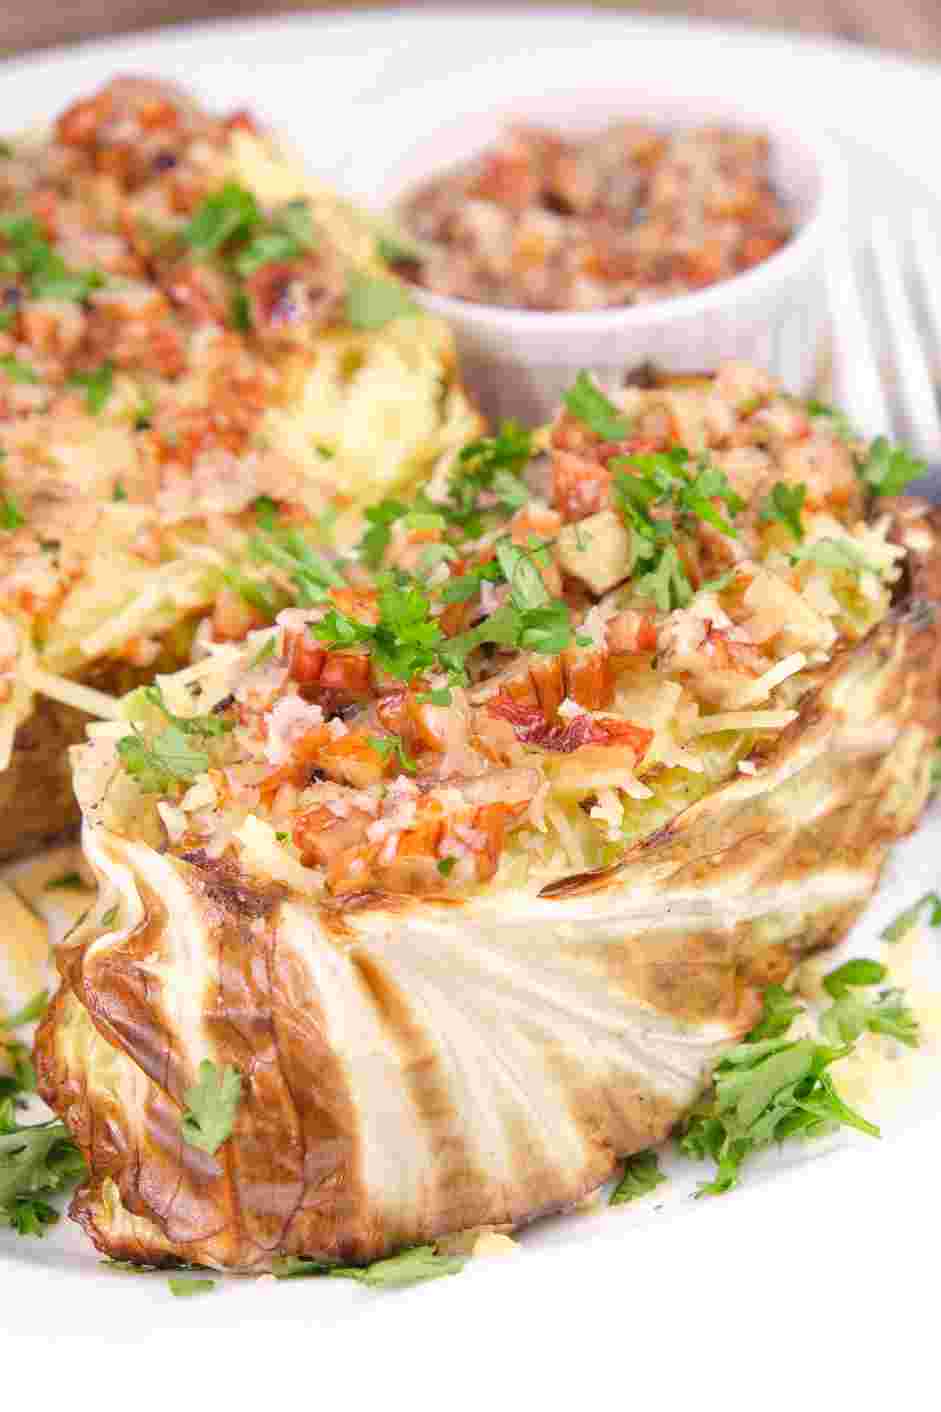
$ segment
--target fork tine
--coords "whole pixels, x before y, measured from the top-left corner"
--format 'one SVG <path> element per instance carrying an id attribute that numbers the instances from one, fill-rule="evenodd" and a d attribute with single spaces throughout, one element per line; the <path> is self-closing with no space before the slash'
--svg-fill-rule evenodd
<path id="1" fill-rule="evenodd" d="M 844 242 L 837 256 L 829 260 L 826 273 L 827 291 L 831 322 L 834 361 L 833 400 L 847 415 L 852 425 L 866 436 L 891 435 L 892 425 L 888 402 L 873 347 L 867 319 L 864 313 L 848 241 Z"/>
<path id="2" fill-rule="evenodd" d="M 897 243 L 886 222 L 879 220 L 872 223 L 871 247 L 879 282 L 882 290 L 884 311 L 890 335 L 897 374 L 897 390 L 898 399 L 908 422 L 915 448 L 921 454 L 936 457 L 941 446 L 941 427 L 934 389 L 906 287 Z"/>

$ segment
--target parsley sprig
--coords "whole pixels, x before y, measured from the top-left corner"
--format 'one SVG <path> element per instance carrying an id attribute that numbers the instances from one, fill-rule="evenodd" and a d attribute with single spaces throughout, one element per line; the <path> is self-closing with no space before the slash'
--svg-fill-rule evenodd
<path id="1" fill-rule="evenodd" d="M 462 530 L 467 538 L 477 538 L 483 531 L 485 510 L 481 504 L 481 496 L 492 495 L 501 511 L 511 513 L 526 504 L 528 491 L 522 477 L 533 455 L 532 435 L 529 431 L 513 419 L 502 422 L 495 436 L 479 438 L 463 447 L 459 454 L 457 464 L 449 479 L 447 501 L 441 508 L 450 523 Z"/>
<path id="2" fill-rule="evenodd" d="M 801 542 L 804 537 L 801 515 L 806 498 L 806 484 L 789 485 L 783 482 L 776 482 L 771 491 L 762 504 L 760 512 L 760 520 L 767 523 L 776 521 L 784 525 L 796 541 Z"/>
<path id="3" fill-rule="evenodd" d="M 200 1063 L 197 1080 L 184 1094 L 185 1107 L 181 1120 L 182 1135 L 188 1144 L 213 1155 L 231 1134 L 242 1093 L 242 1076 L 231 1064 L 220 1069 L 208 1058 Z"/>
<path id="4" fill-rule="evenodd" d="M 622 1175 L 609 1198 L 609 1205 L 619 1205 L 628 1203 L 655 1190 L 658 1186 L 666 1182 L 667 1178 L 660 1169 L 657 1153 L 650 1148 L 625 1159 Z"/>
<path id="5" fill-rule="evenodd" d="M 40 1196 L 74 1183 L 85 1175 L 85 1164 L 65 1125 L 59 1121 L 20 1126 L 15 1119 L 13 1098 L 0 1100 L 0 1226 L 7 1225 L 21 1235 L 42 1236 L 59 1218 L 59 1212 Z"/>
<path id="6" fill-rule="evenodd" d="M 631 533 L 631 572 L 637 594 L 652 598 L 661 612 L 684 607 L 692 600 L 693 589 L 676 544 L 674 518 L 706 521 L 724 534 L 735 537 L 735 526 L 714 504 L 717 499 L 733 517 L 745 506 L 722 471 L 705 457 L 694 460 L 685 447 L 675 446 L 664 452 L 614 458 L 611 463 L 614 474 L 612 485 L 614 500 Z"/>
<path id="7" fill-rule="evenodd" d="M 892 446 L 885 437 L 878 437 L 872 443 L 866 457 L 858 469 L 859 477 L 875 495 L 899 495 L 910 482 L 923 476 L 927 469 L 926 463 L 915 457 L 903 446 Z"/>
<path id="8" fill-rule="evenodd" d="M 259 530 L 249 542 L 249 552 L 257 562 L 270 563 L 288 576 L 293 586 L 299 606 L 311 606 L 326 600 L 330 587 L 346 587 L 346 581 L 340 569 L 324 555 L 314 549 L 302 531 L 295 527 L 279 525 L 273 502 L 262 496 L 255 506 Z"/>
<path id="9" fill-rule="evenodd" d="M 275 1257 L 272 1262 L 272 1271 L 278 1279 L 313 1277 L 330 1277 L 351 1279 L 372 1288 L 402 1288 L 429 1280 L 459 1273 L 466 1263 L 467 1257 L 438 1254 L 432 1244 L 406 1249 L 393 1256 L 362 1266 L 339 1266 L 295 1256 Z"/>
<path id="10" fill-rule="evenodd" d="M 69 385 L 84 389 L 87 409 L 93 416 L 101 412 L 111 395 L 113 388 L 113 364 L 107 360 L 91 371 L 73 373 L 68 379 Z"/>
<path id="11" fill-rule="evenodd" d="M 70 269 L 49 243 L 35 219 L 26 215 L 0 216 L 0 235 L 6 243 L 0 254 L 0 272 L 24 277 L 30 297 L 37 299 L 53 299 L 80 302 L 88 298 L 91 292 L 106 282 L 100 271 Z"/>
<path id="12" fill-rule="evenodd" d="M 167 794 L 174 791 L 179 783 L 190 783 L 209 768 L 210 758 L 208 752 L 192 741 L 220 737 L 232 729 L 231 723 L 217 715 L 177 716 L 168 709 L 159 686 L 148 686 L 133 694 L 128 703 L 129 713 L 133 716 L 140 705 L 155 708 L 169 724 L 148 740 L 132 718 L 132 733 L 117 742 L 116 749 L 125 771 L 133 778 L 142 792 Z"/>
<path id="13" fill-rule="evenodd" d="M 804 1010 L 778 985 L 765 991 L 763 1016 L 742 1043 L 726 1053 L 713 1070 L 714 1091 L 693 1110 L 680 1129 L 679 1146 L 687 1156 L 716 1163 L 715 1177 L 700 1187 L 700 1194 L 721 1194 L 738 1184 L 742 1166 L 753 1153 L 788 1138 L 820 1136 L 840 1126 L 850 1126 L 870 1136 L 879 1137 L 879 1129 L 841 1100 L 828 1069 L 847 1054 L 864 1031 L 886 1034 L 911 1047 L 918 1044 L 918 1025 L 899 990 L 883 990 L 875 998 L 858 996 L 857 991 L 878 985 L 886 976 L 885 966 L 865 958 L 846 962 L 828 975 L 823 983 L 834 1004 L 819 1019 L 823 1044 L 812 1038 L 789 1039 L 790 1024 Z"/>
<path id="14" fill-rule="evenodd" d="M 631 435 L 631 423 L 600 389 L 587 372 L 583 370 L 578 374 L 575 382 L 563 398 L 566 409 L 578 420 L 602 440 L 608 442 L 622 441 Z"/>
<path id="15" fill-rule="evenodd" d="M 924 916 L 929 926 L 934 927 L 941 926 L 941 896 L 936 892 L 929 892 L 920 897 L 918 901 L 898 915 L 895 919 L 882 933 L 882 939 L 890 943 L 896 943 L 915 927 Z"/>

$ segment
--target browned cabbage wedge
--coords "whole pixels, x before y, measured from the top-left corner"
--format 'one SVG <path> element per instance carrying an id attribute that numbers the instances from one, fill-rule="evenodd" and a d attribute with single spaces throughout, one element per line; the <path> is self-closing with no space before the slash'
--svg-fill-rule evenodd
<path id="1" fill-rule="evenodd" d="M 896 535 L 909 551 L 909 583 L 891 616 L 826 670 L 792 725 L 766 749 L 756 774 L 725 785 L 636 846 L 618 867 L 552 884 L 539 895 L 490 892 L 462 902 L 372 894 L 333 907 L 218 863 L 174 859 L 143 840 L 122 838 L 86 817 L 85 850 L 102 886 L 98 904 L 59 955 L 63 986 L 39 1036 L 40 1091 L 69 1125 L 87 1158 L 92 1177 L 76 1196 L 72 1213 L 108 1255 L 160 1263 L 185 1260 L 244 1270 L 266 1269 L 278 1251 L 359 1262 L 475 1224 L 519 1223 L 577 1200 L 609 1176 L 618 1157 L 661 1140 L 699 1093 L 717 1053 L 749 1028 L 764 984 L 784 978 L 800 955 L 838 940 L 868 901 L 891 841 L 913 827 L 928 796 L 930 750 L 941 727 L 940 518 L 914 501 L 893 504 Z M 179 1127 L 184 1094 L 205 1058 L 238 1067 L 245 1082 L 233 1133 L 214 1158 L 184 1143 Z M 121 929 L 105 921 L 118 906 Z"/>

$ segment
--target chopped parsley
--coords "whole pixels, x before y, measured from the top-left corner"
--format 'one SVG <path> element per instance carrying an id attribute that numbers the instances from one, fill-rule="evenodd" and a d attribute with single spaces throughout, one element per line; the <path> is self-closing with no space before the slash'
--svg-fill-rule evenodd
<path id="1" fill-rule="evenodd" d="M 806 404 L 806 412 L 813 418 L 822 418 L 829 421 L 835 435 L 846 442 L 851 442 L 858 439 L 858 435 L 849 420 L 844 413 L 830 404 L 811 398 Z"/>
<path id="2" fill-rule="evenodd" d="M 364 330 L 375 330 L 399 318 L 416 316 L 420 311 L 404 288 L 394 281 L 357 272 L 350 272 L 347 277 L 345 309 L 346 320 L 352 328 Z"/>
<path id="3" fill-rule="evenodd" d="M 395 1255 L 361 1267 L 339 1266 L 293 1256 L 276 1257 L 272 1261 L 272 1271 L 278 1279 L 325 1276 L 351 1279 L 373 1288 L 401 1288 L 434 1279 L 459 1273 L 466 1263 L 467 1257 L 439 1255 L 430 1244 L 404 1250 Z"/>
<path id="4" fill-rule="evenodd" d="M 408 681 L 437 662 L 437 649 L 442 640 L 441 627 L 431 615 L 429 600 L 418 586 L 388 576 L 381 581 L 378 595 L 379 621 L 374 627 L 331 609 L 320 622 L 309 625 L 312 634 L 332 648 L 348 648 L 361 644 L 369 646 L 381 668 L 400 680 Z"/>
<path id="5" fill-rule="evenodd" d="M 923 476 L 927 469 L 926 462 L 914 457 L 905 447 L 891 445 L 885 437 L 878 437 L 872 443 L 865 459 L 858 468 L 859 477 L 875 495 L 896 495 L 901 493 L 910 482 Z"/>
<path id="6" fill-rule="evenodd" d="M 0 530 L 14 530 L 25 525 L 26 519 L 14 497 L 5 494 L 0 496 Z"/>
<path id="7" fill-rule="evenodd" d="M 34 1022 L 45 1014 L 48 1004 L 49 995 L 47 990 L 43 989 L 33 996 L 29 1002 L 18 1011 L 7 1017 L 0 1017 L 0 1029 L 13 1030 Z"/>
<path id="8" fill-rule="evenodd" d="M 419 243 L 400 231 L 391 231 L 387 230 L 378 237 L 376 244 L 376 252 L 380 259 L 391 265 L 406 263 L 412 264 L 420 262 L 424 255 L 424 249 Z"/>
<path id="9" fill-rule="evenodd" d="M 870 1136 L 879 1136 L 879 1129 L 841 1100 L 828 1071 L 833 1062 L 846 1056 L 863 1031 L 886 1034 L 911 1047 L 918 1044 L 917 1023 L 899 990 L 885 990 L 874 999 L 859 998 L 855 991 L 877 985 L 887 974 L 880 962 L 857 958 L 832 971 L 823 982 L 834 1003 L 820 1018 L 820 1032 L 827 1044 L 808 1038 L 793 1040 L 787 1037 L 793 1019 L 804 1012 L 780 986 L 766 992 L 763 1017 L 742 1043 L 726 1053 L 713 1070 L 714 1091 L 692 1111 L 681 1128 L 679 1146 L 688 1156 L 716 1163 L 716 1176 L 700 1188 L 700 1194 L 724 1194 L 739 1182 L 741 1167 L 753 1153 L 788 1138 L 821 1136 L 839 1126 L 850 1126 Z"/>
<path id="10" fill-rule="evenodd" d="M 111 395 L 113 388 L 113 366 L 109 359 L 94 370 L 74 373 L 68 379 L 69 386 L 85 389 L 87 411 L 94 416 L 100 413 Z"/>
<path id="11" fill-rule="evenodd" d="M 614 458 L 613 497 L 631 533 L 631 571 L 637 593 L 652 598 L 661 612 L 686 606 L 693 597 L 693 588 L 674 541 L 674 528 L 670 519 L 653 514 L 654 507 L 670 508 L 681 520 L 686 516 L 710 523 L 722 533 L 734 537 L 737 532 L 730 520 L 715 507 L 717 499 L 733 517 L 745 506 L 723 472 L 705 457 L 693 462 L 684 446 L 673 447 L 666 452 Z"/>
<path id="12" fill-rule="evenodd" d="M 234 182 L 228 182 L 218 191 L 206 197 L 183 230 L 182 239 L 198 256 L 207 256 L 219 250 L 231 241 L 250 237 L 262 221 L 262 215 L 254 195 L 247 189 Z"/>
<path id="13" fill-rule="evenodd" d="M 267 263 L 291 261 L 317 245 L 309 206 L 305 200 L 299 199 L 290 202 L 256 230 L 249 244 L 235 257 L 235 267 L 239 275 L 246 277 Z"/>
<path id="14" fill-rule="evenodd" d="M 114 925 L 117 920 L 119 909 L 117 905 L 114 905 L 105 912 L 101 919 L 100 926 L 106 929 Z"/>
<path id="15" fill-rule="evenodd" d="M 197 1082 L 184 1092 L 185 1109 L 181 1119 L 182 1136 L 188 1144 L 213 1155 L 231 1134 L 242 1091 L 242 1077 L 238 1070 L 228 1064 L 221 1070 L 210 1060 L 203 1060 L 200 1065 Z"/>
<path id="16" fill-rule="evenodd" d="M 667 1177 L 660 1170 L 657 1154 L 650 1148 L 625 1159 L 622 1176 L 610 1196 L 609 1205 L 626 1204 L 641 1196 L 648 1194 L 667 1181 Z"/>
<path id="17" fill-rule="evenodd" d="M 22 384 L 36 384 L 41 380 L 33 367 L 11 355 L 5 355 L 0 358 L 0 369 L 12 382 Z"/>
<path id="18" fill-rule="evenodd" d="M 913 905 L 898 915 L 894 921 L 881 933 L 882 939 L 890 943 L 896 943 L 920 922 L 923 912 L 928 908 L 926 920 L 929 926 L 934 927 L 941 926 L 941 896 L 936 892 L 930 892 L 925 894 Z"/>
<path id="19" fill-rule="evenodd" d="M 684 566 L 675 547 L 667 544 L 657 555 L 654 567 L 635 579 L 634 586 L 638 594 L 652 598 L 660 611 L 669 612 L 674 607 L 683 608 L 692 600 L 693 590 Z"/>
<path id="20" fill-rule="evenodd" d="M 530 432 L 512 418 L 501 423 L 496 436 L 479 438 L 463 447 L 448 482 L 448 497 L 445 503 L 437 507 L 451 524 L 462 531 L 466 538 L 476 538 L 482 533 L 484 526 L 481 496 L 493 497 L 495 509 L 511 513 L 527 503 L 529 492 L 522 475 L 533 455 L 532 437 Z"/>
<path id="21" fill-rule="evenodd" d="M 145 430 L 150 427 L 155 409 L 155 400 L 151 394 L 143 393 L 140 398 L 134 416 L 134 426 L 136 430 Z"/>
<path id="22" fill-rule="evenodd" d="M 269 621 L 273 620 L 284 603 L 283 597 L 273 585 L 265 579 L 247 577 L 234 567 L 222 571 L 223 581 L 231 588 L 265 619 Z"/>
<path id="23" fill-rule="evenodd" d="M 278 527 L 279 513 L 277 502 L 271 497 L 267 495 L 261 495 L 253 502 L 252 507 L 258 527 L 266 531 L 273 531 Z"/>
<path id="24" fill-rule="evenodd" d="M 439 707 L 446 707 L 452 704 L 453 694 L 449 687 L 433 689 L 425 693 L 421 693 L 416 696 L 417 704 L 427 704 Z"/>
<path id="25" fill-rule="evenodd" d="M 76 871 L 68 871 L 48 881 L 45 885 L 45 890 L 66 890 L 83 889 L 85 884 L 80 874 Z"/>
<path id="26" fill-rule="evenodd" d="M 396 735 L 382 736 L 369 735 L 369 744 L 385 760 L 397 756 L 401 769 L 408 774 L 416 774 L 417 763 L 408 753 L 400 736 Z"/>
<path id="27" fill-rule="evenodd" d="M 764 522 L 778 521 L 785 526 L 796 541 L 802 541 L 804 537 L 801 514 L 806 498 L 806 485 L 802 483 L 792 486 L 782 482 L 777 482 L 763 503 L 760 512 L 760 519 Z"/>
<path id="28" fill-rule="evenodd" d="M 44 235 L 39 224 L 32 216 L 0 217 L 0 234 L 6 239 L 7 247 L 0 255 L 0 273 L 9 273 L 24 277 L 31 297 L 37 299 L 54 299 L 78 302 L 86 300 L 92 291 L 106 283 L 102 273 L 95 270 L 73 270 L 68 268 Z"/>
<path id="29" fill-rule="evenodd" d="M 255 535 L 249 543 L 249 550 L 257 561 L 271 563 L 289 576 L 294 588 L 299 606 L 308 606 L 325 601 L 329 587 L 346 587 L 346 581 L 337 567 L 323 555 L 312 548 L 301 531 L 295 528 L 274 526 Z"/>
<path id="30" fill-rule="evenodd" d="M 458 860 L 455 856 L 450 855 L 438 860 L 436 867 L 440 875 L 444 877 L 448 877 L 455 867 Z"/>
<path id="31" fill-rule="evenodd" d="M 879 567 L 870 563 L 856 546 L 848 539 L 823 538 L 810 544 L 801 544 L 791 555 L 791 562 L 813 561 L 828 569 L 849 572 L 857 575 L 867 571 L 878 575 L 880 571 Z"/>
<path id="32" fill-rule="evenodd" d="M 359 541 L 358 548 L 360 555 L 369 567 L 376 571 L 381 564 L 391 539 L 392 526 L 409 513 L 409 507 L 401 501 L 389 498 L 365 510 L 364 516 L 369 526 Z"/>
<path id="33" fill-rule="evenodd" d="M 214 714 L 185 717 L 177 716 L 167 707 L 160 686 L 143 687 L 133 694 L 129 704 L 131 715 L 140 704 L 155 708 L 170 723 L 148 742 L 136 724 L 131 722 L 132 733 L 117 742 L 116 748 L 124 768 L 144 793 L 170 793 L 179 782 L 190 783 L 209 768 L 209 755 L 193 739 L 219 738 L 232 729 L 231 723 Z"/>
<path id="34" fill-rule="evenodd" d="M 747 1035 L 748 1042 L 756 1042 L 768 1039 L 776 1039 L 787 1032 L 791 1023 L 802 1011 L 802 1007 L 782 985 L 772 984 L 765 989 L 763 996 L 763 1014 Z"/>
<path id="35" fill-rule="evenodd" d="M 171 725 L 154 737 L 149 745 L 136 727 L 132 725 L 132 734 L 117 741 L 116 749 L 125 770 L 134 780 L 143 793 L 169 794 L 179 782 L 191 783 L 210 766 L 208 753 L 191 744 L 191 737 L 177 726 Z"/>
<path id="36" fill-rule="evenodd" d="M 184 734 L 206 737 L 219 737 L 229 732 L 232 728 L 232 723 L 215 714 L 198 715 L 191 717 L 180 717 L 171 712 L 165 702 L 161 688 L 157 684 L 140 688 L 139 698 L 159 710 L 162 715 Z"/>
<path id="37" fill-rule="evenodd" d="M 13 1097 L 0 1100 L 0 1226 L 8 1225 L 20 1235 L 43 1236 L 48 1227 L 59 1219 L 58 1212 L 41 1198 L 40 1193 L 48 1193 L 72 1184 L 85 1175 L 85 1164 L 65 1125 L 59 1121 L 22 1126 L 16 1124 Z"/>
<path id="38" fill-rule="evenodd" d="M 196 1278 L 171 1276 L 168 1280 L 168 1286 L 172 1295 L 179 1297 L 191 1297 L 212 1291 L 216 1288 L 217 1280 L 209 1278 Z"/>
<path id="39" fill-rule="evenodd" d="M 249 670 L 253 670 L 266 660 L 270 658 L 275 654 L 276 646 L 276 634 L 272 633 L 259 648 L 249 663 Z"/>
<path id="40" fill-rule="evenodd" d="M 564 405 L 571 414 L 603 441 L 614 442 L 623 440 L 631 435 L 630 422 L 600 389 L 587 372 L 583 370 L 578 375 L 575 382 L 563 398 Z"/>
<path id="41" fill-rule="evenodd" d="M 232 327 L 237 331 L 243 333 L 249 333 L 252 327 L 251 306 L 248 296 L 244 290 L 238 289 L 231 294 L 229 305 L 229 317 Z"/>
<path id="42" fill-rule="evenodd" d="M 887 977 L 887 968 L 880 963 L 866 958 L 854 958 L 828 974 L 823 985 L 835 1002 L 821 1019 L 821 1031 L 834 1044 L 851 1045 L 866 1031 L 886 1035 L 909 1047 L 917 1047 L 919 1043 L 919 1029 L 917 1020 L 905 1002 L 903 991 L 896 988 L 882 990 L 874 1000 L 855 994 L 858 989 L 877 986 Z"/>
<path id="43" fill-rule="evenodd" d="M 112 501 L 117 503 L 126 502 L 128 499 L 127 493 L 120 479 L 115 484 L 112 495 Z"/>

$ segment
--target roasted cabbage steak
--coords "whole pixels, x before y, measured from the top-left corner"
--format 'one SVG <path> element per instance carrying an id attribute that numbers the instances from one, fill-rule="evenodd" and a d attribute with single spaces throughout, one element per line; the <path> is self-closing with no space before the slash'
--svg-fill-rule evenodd
<path id="1" fill-rule="evenodd" d="M 103 1253 L 158 1265 L 185 1261 L 244 1271 L 265 1271 L 279 1252 L 358 1263 L 471 1226 L 521 1223 L 579 1200 L 612 1174 L 618 1158 L 662 1140 L 699 1094 L 719 1053 L 753 1024 L 764 985 L 786 977 L 801 956 L 837 942 L 867 904 L 892 841 L 914 828 L 929 793 L 931 752 L 941 726 L 941 517 L 919 501 L 883 501 L 907 558 L 889 615 L 821 668 L 791 724 L 751 750 L 751 765 L 633 843 L 616 863 L 530 889 L 484 885 L 461 895 L 371 890 L 335 893 L 303 885 L 302 870 L 265 868 L 262 851 L 175 853 L 154 817 L 124 815 L 114 739 L 102 735 L 80 751 L 77 774 L 86 852 L 101 885 L 97 905 L 59 952 L 62 986 L 40 1031 L 37 1055 L 41 1093 L 70 1127 L 91 1174 L 71 1210 Z M 185 1141 L 181 1124 L 186 1095 L 206 1059 L 239 1071 L 243 1088 L 231 1136 L 212 1155 Z"/>

